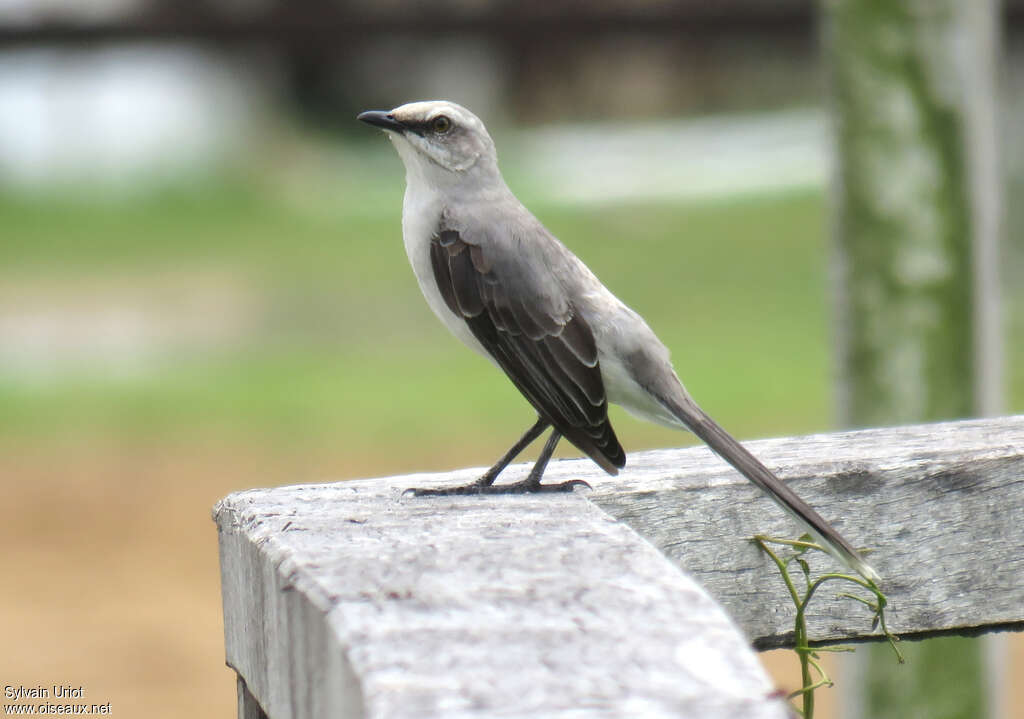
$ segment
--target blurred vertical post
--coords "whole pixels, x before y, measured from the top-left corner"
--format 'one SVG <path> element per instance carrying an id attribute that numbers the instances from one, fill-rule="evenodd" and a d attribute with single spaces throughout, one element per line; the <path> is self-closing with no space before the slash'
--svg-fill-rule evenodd
<path id="1" fill-rule="evenodd" d="M 824 4 L 825 53 L 829 64 L 836 158 L 833 191 L 833 222 L 838 352 L 838 406 L 841 425 L 870 426 L 998 413 L 1003 393 L 997 256 L 1001 219 L 1001 178 L 997 158 L 996 78 L 999 0 L 827 0 Z M 904 645 L 909 664 L 899 667 L 886 646 L 858 651 L 862 688 L 852 690 L 849 717 L 983 718 L 998 703 L 987 684 L 983 641 L 953 638 Z"/>

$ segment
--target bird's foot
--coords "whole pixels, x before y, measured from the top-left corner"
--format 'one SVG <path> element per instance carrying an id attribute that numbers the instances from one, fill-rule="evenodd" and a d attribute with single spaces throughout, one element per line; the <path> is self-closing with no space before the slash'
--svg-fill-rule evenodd
<path id="1" fill-rule="evenodd" d="M 559 492 L 572 492 L 576 486 L 580 486 L 592 489 L 591 485 L 584 481 L 577 479 L 555 484 L 543 484 L 529 479 L 510 484 L 496 485 L 489 485 L 478 483 L 457 487 L 443 488 L 411 488 L 404 491 L 402 495 L 410 495 L 418 497 L 427 496 L 457 496 L 480 495 L 517 494 L 548 493 Z"/>

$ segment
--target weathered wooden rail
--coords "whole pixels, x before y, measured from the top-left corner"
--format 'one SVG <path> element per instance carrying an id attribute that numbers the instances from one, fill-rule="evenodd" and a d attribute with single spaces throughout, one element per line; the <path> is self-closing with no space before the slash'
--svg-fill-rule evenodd
<path id="1" fill-rule="evenodd" d="M 785 717 L 788 711 L 749 649 L 787 645 L 794 613 L 775 568 L 747 538 L 755 533 L 791 536 L 801 531 L 767 499 L 703 447 L 631 454 L 629 468 L 617 478 L 606 477 L 585 460 L 552 463 L 546 479 L 578 477 L 590 481 L 595 491 L 562 496 L 415 498 L 401 495 L 404 487 L 465 482 L 480 470 L 238 492 L 222 500 L 213 511 L 219 528 L 227 660 L 239 675 L 239 717 L 285 719 L 305 717 Z M 869 548 L 890 600 L 889 627 L 904 638 L 1024 628 L 1024 416 L 755 441 L 748 446 L 854 542 Z M 821 593 L 809 618 L 810 636 L 825 642 L 874 639 L 868 610 Z"/>

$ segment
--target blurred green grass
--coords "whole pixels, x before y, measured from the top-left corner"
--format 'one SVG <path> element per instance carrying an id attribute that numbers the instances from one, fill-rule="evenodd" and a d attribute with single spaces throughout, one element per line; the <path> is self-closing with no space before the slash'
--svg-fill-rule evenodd
<path id="1" fill-rule="evenodd" d="M 188 296 L 191 279 L 212 268 L 228 283 L 255 297 L 256 323 L 242 336 L 220 346 L 174 351 L 127 377 L 74 366 L 45 381 L 30 381 L 0 368 L 0 439 L 22 443 L 105 438 L 120 441 L 221 441 L 383 455 L 383 469 L 408 469 L 401 457 L 422 456 L 427 449 L 448 466 L 485 462 L 530 422 L 530 408 L 491 366 L 456 343 L 426 309 L 407 264 L 400 236 L 401 177 L 397 169 L 363 188 L 358 182 L 338 183 L 335 193 L 316 198 L 245 178 L 218 178 L 125 199 L 99 199 L 65 193 L 36 196 L 0 194 L 0 283 L 18 283 L 60 294 L 84 281 L 88 287 L 133 286 L 124 302 L 144 295 L 149 279 L 160 276 L 161 287 Z M 706 409 L 741 437 L 789 434 L 827 429 L 831 426 L 826 225 L 823 197 L 815 191 L 704 203 L 613 205 L 597 208 L 547 206 L 527 191 L 520 193 L 547 226 L 587 262 L 616 294 L 643 315 L 672 351 L 678 374 Z M 615 410 L 614 418 L 627 449 L 692 443 L 690 437 L 635 421 Z"/>

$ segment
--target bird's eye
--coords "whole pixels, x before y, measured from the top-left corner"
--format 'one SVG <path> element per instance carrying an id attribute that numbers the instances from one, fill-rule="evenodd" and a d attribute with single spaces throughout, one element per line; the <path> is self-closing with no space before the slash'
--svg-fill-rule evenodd
<path id="1" fill-rule="evenodd" d="M 431 126 L 434 132 L 438 134 L 445 134 L 452 128 L 452 122 L 446 115 L 440 115 L 432 121 Z"/>

